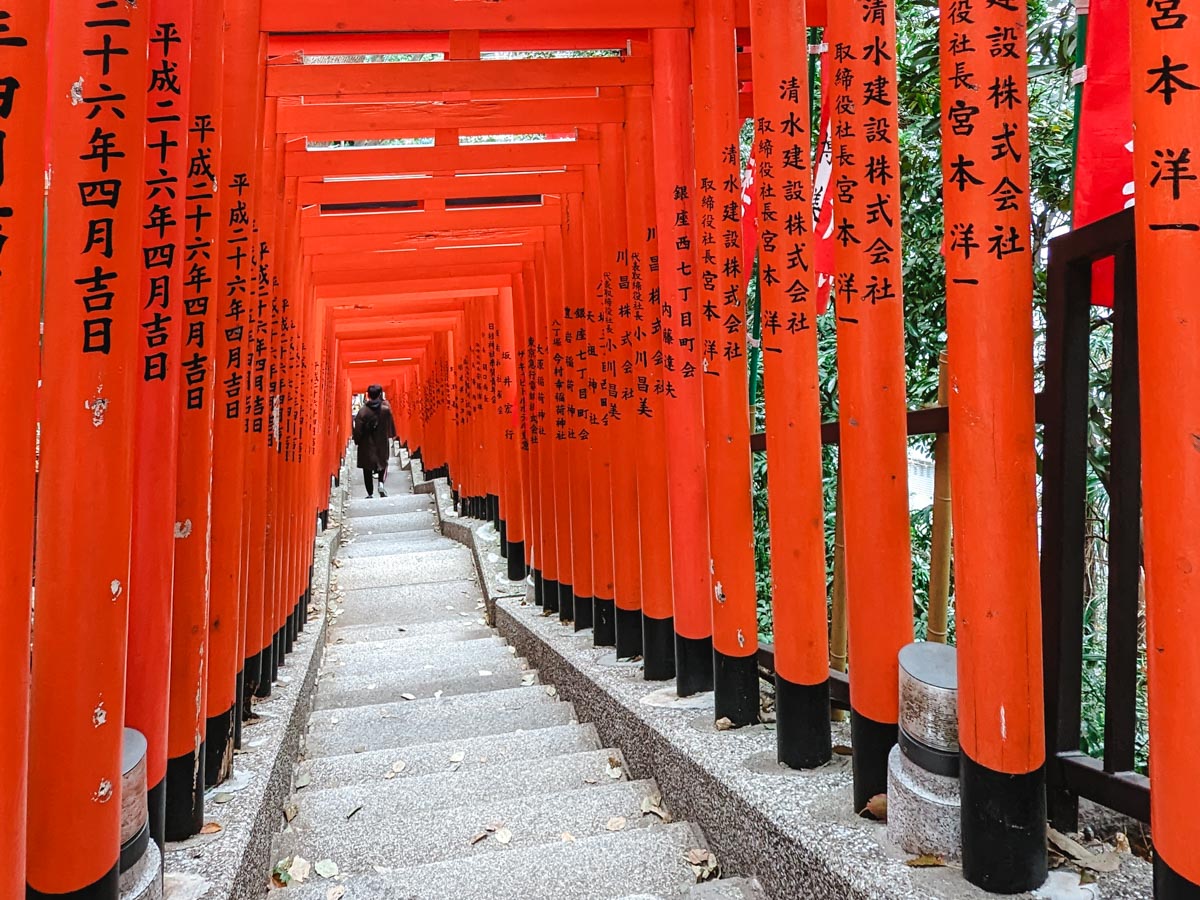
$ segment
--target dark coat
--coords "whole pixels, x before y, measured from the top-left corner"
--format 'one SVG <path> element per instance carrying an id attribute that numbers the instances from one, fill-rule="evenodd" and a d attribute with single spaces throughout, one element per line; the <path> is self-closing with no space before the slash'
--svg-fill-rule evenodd
<path id="1" fill-rule="evenodd" d="M 368 469 L 374 472 L 386 468 L 390 455 L 390 442 L 396 435 L 394 421 L 390 406 L 383 400 L 365 402 L 355 416 L 353 428 L 353 438 L 357 448 L 357 464 L 360 469 Z"/>

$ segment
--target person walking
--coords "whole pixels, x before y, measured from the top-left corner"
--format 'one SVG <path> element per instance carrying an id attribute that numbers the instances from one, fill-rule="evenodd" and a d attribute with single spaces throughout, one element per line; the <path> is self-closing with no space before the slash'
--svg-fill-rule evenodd
<path id="1" fill-rule="evenodd" d="M 353 439 L 357 448 L 357 465 L 363 471 L 367 498 L 374 497 L 374 478 L 378 478 L 379 496 L 387 497 L 385 486 L 392 440 L 397 435 L 391 409 L 384 399 L 382 386 L 375 384 L 368 388 L 366 401 L 356 413 L 353 426 Z"/>

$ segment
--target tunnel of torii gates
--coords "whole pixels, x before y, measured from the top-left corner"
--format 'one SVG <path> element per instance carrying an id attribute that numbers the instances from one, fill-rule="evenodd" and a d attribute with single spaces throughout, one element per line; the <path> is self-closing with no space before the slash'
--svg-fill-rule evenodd
<path id="1" fill-rule="evenodd" d="M 757 249 L 762 289 L 780 760 L 815 767 L 830 757 L 828 650 L 812 225 L 809 28 L 823 28 L 833 86 L 838 349 L 855 806 L 886 790 L 885 757 L 897 738 L 897 651 L 913 638 L 907 499 L 894 2 L 852 0 L 807 8 L 793 0 L 528 0 L 329 3 L 324 0 L 0 0 L 0 421 L 4 421 L 0 609 L 0 896 L 116 898 L 120 845 L 122 726 L 145 735 L 149 833 L 160 842 L 192 835 L 203 823 L 203 788 L 229 778 L 250 696 L 264 696 L 306 615 L 313 539 L 348 442 L 352 394 L 384 384 L 403 440 L 433 474 L 446 475 L 467 510 L 502 522 L 511 576 L 531 575 L 538 603 L 644 661 L 646 679 L 675 679 L 680 695 L 715 689 L 716 715 L 742 726 L 759 716 L 744 291 L 747 248 L 739 246 L 739 123 L 753 116 L 762 226 Z M 965 877 L 1000 893 L 1035 887 L 1046 874 L 1043 698 L 1036 517 L 1025 3 L 942 0 L 942 52 L 950 399 Z M 1190 72 L 1200 52 L 1200 16 L 1179 16 L 1165 29 L 1156 4 L 1132 3 L 1142 404 L 1154 839 L 1159 897 L 1200 897 L 1198 721 L 1190 707 L 1200 685 L 1200 339 L 1194 285 L 1200 182 L 1155 178 L 1161 160 L 1187 154 L 1200 128 L 1200 96 Z M 437 62 L 309 64 L 316 56 L 441 53 Z M 608 57 L 484 58 L 494 50 L 619 50 Z M 995 29 L 1011 36 L 1012 52 L 982 52 Z M 524 143 L 477 141 L 485 135 L 542 135 Z M 29 611 L 36 535 L 36 617 Z"/>

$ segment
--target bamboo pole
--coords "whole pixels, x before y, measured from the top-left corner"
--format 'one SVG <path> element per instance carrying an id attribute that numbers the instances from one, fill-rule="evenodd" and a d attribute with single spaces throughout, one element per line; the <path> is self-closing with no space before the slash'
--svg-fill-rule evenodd
<path id="1" fill-rule="evenodd" d="M 951 477 L 949 451 L 949 436 L 943 433 L 936 436 L 934 452 L 935 466 L 932 524 L 932 543 L 926 640 L 946 644 L 948 636 L 948 614 L 952 549 Z M 948 369 L 946 352 L 942 351 L 939 357 L 938 405 L 945 406 L 948 402 Z"/>

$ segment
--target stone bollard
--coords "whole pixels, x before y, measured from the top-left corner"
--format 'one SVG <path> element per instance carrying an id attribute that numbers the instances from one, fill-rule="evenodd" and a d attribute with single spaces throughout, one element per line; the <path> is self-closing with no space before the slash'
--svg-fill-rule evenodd
<path id="1" fill-rule="evenodd" d="M 162 895 L 162 857 L 157 845 L 150 840 L 147 793 L 146 770 L 148 746 L 145 737 L 136 729 L 124 728 L 122 754 L 120 884 L 121 900 L 158 900 Z"/>
<path id="2" fill-rule="evenodd" d="M 899 742 L 890 753 L 888 768 L 888 838 L 910 854 L 939 856 L 948 861 L 959 858 L 961 850 L 956 650 L 940 643 L 921 642 L 908 645 L 899 654 L 900 713 Z"/>

